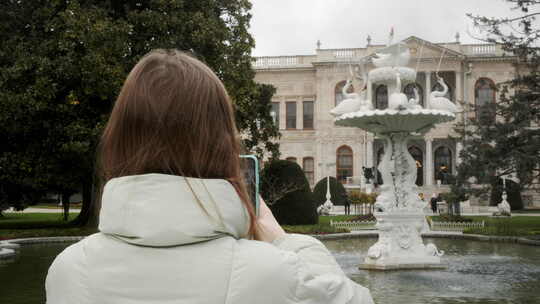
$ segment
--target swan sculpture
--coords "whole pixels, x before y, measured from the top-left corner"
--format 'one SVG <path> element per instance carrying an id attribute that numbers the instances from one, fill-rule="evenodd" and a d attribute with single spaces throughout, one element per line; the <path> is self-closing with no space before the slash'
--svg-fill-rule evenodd
<path id="1" fill-rule="evenodd" d="M 415 87 L 413 88 L 414 94 L 414 98 L 409 99 L 408 108 L 414 110 L 418 110 L 422 109 L 422 106 L 420 104 L 420 97 L 418 91 L 419 90 Z"/>
<path id="2" fill-rule="evenodd" d="M 453 113 L 459 112 L 459 108 L 447 98 L 445 97 L 448 92 L 448 87 L 444 81 L 442 77 L 437 76 L 437 80 L 439 84 L 443 87 L 443 91 L 432 91 L 430 95 L 429 102 L 429 107 L 432 109 L 447 111 Z"/>
<path id="3" fill-rule="evenodd" d="M 407 108 L 407 106 L 409 102 L 406 95 L 405 94 L 401 92 L 401 87 L 402 87 L 400 75 L 399 73 L 396 73 L 396 91 L 389 96 L 388 103 L 388 108 L 390 109 L 401 110 Z"/>
<path id="4" fill-rule="evenodd" d="M 348 113 L 359 111 L 367 111 L 372 109 L 371 103 L 367 99 L 366 92 L 367 74 L 364 69 L 362 64 L 360 67 L 363 77 L 355 76 L 350 65 L 349 69 L 351 76 L 362 80 L 361 90 L 362 90 L 361 94 L 347 92 L 352 85 L 352 79 L 348 79 L 345 85 L 342 89 L 342 94 L 344 98 L 335 108 L 329 112 L 334 116 L 339 116 Z"/>
<path id="5" fill-rule="evenodd" d="M 361 106 L 361 102 L 359 94 L 355 93 L 347 93 L 348 89 L 352 86 L 352 79 L 348 79 L 345 85 L 342 90 L 342 94 L 344 98 L 335 108 L 329 112 L 334 116 L 339 116 L 346 113 L 355 112 L 359 110 Z"/>

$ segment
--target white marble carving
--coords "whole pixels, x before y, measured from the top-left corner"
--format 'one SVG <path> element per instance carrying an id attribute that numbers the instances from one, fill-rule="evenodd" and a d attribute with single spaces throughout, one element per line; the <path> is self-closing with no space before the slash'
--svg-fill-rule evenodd
<path id="1" fill-rule="evenodd" d="M 432 91 L 430 95 L 429 102 L 429 108 L 446 111 L 453 113 L 459 112 L 459 108 L 447 98 L 445 97 L 448 92 L 448 87 L 445 82 L 441 77 L 438 77 L 438 83 L 443 87 L 443 91 Z"/>
<path id="2" fill-rule="evenodd" d="M 446 105 L 424 110 L 419 104 L 420 99 L 417 91 L 415 91 L 415 98 L 410 100 L 401 91 L 403 76 L 410 77 L 408 81 L 413 82 L 416 75 L 414 70 L 400 66 L 408 63 L 409 50 L 402 44 L 396 44 L 378 55 L 374 62 L 379 67 L 368 74 L 373 85 L 383 83 L 388 86 L 389 96 L 389 108 L 385 110 L 360 111 L 344 114 L 336 118 L 335 125 L 357 127 L 376 134 L 380 138 L 384 139 L 384 154 L 378 168 L 384 181 L 375 205 L 376 210 L 375 215 L 378 221 L 379 239 L 368 251 L 361 268 L 374 269 L 440 268 L 442 252 L 433 244 L 424 245 L 421 236 L 425 220 L 423 209 L 425 204 L 418 195 L 416 181 L 417 168 L 414 160 L 408 151 L 407 141 L 415 134 L 424 134 L 437 124 L 455 119 L 455 110 Z M 444 100 L 435 98 L 444 98 L 445 91 L 432 93 L 434 105 Z"/>
<path id="3" fill-rule="evenodd" d="M 499 215 L 505 215 L 510 216 L 511 214 L 511 208 L 507 200 L 507 195 L 506 191 L 503 191 L 502 197 L 502 201 L 497 206 Z"/>
<path id="4" fill-rule="evenodd" d="M 402 88 L 401 80 L 400 78 L 400 74 L 396 72 L 395 78 L 396 76 L 396 84 L 395 91 L 390 94 L 388 101 L 388 107 L 389 109 L 393 109 L 402 110 L 406 108 L 409 102 L 408 101 L 407 96 L 403 93 L 401 92 Z"/>

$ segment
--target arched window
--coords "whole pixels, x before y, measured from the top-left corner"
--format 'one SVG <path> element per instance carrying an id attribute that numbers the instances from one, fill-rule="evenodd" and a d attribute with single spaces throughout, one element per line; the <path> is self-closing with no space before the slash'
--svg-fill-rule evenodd
<path id="1" fill-rule="evenodd" d="M 444 81 L 448 88 L 448 91 L 446 95 L 444 96 L 447 98 L 451 101 L 454 102 L 453 97 L 453 91 L 452 87 L 448 84 L 448 82 L 444 80 Z M 432 88 L 432 92 L 435 91 L 443 91 L 443 87 L 438 83 L 436 83 Z"/>
<path id="2" fill-rule="evenodd" d="M 351 148 L 347 146 L 342 146 L 337 150 L 336 159 L 336 179 L 342 183 L 346 183 L 348 177 L 353 177 L 353 152 Z"/>
<path id="3" fill-rule="evenodd" d="M 434 155 L 434 170 L 436 180 L 441 180 L 441 184 L 448 184 L 449 177 L 452 173 L 453 162 L 452 161 L 452 152 L 449 148 L 445 146 L 441 146 L 435 150 Z"/>
<path id="4" fill-rule="evenodd" d="M 344 100 L 344 97 L 342 93 L 343 87 L 345 86 L 346 82 L 347 81 L 342 81 L 338 83 L 335 88 L 335 106 L 339 105 L 340 102 Z M 354 92 L 354 88 L 352 85 L 348 88 L 347 93 L 352 93 Z"/>
<path id="5" fill-rule="evenodd" d="M 295 162 L 297 162 L 297 158 L 295 157 L 287 157 L 286 160 L 289 161 L 297 163 Z"/>
<path id="6" fill-rule="evenodd" d="M 417 169 L 417 174 L 416 185 L 421 186 L 423 185 L 423 153 L 421 149 L 415 146 L 411 146 L 408 150 L 411 155 L 415 161 Z"/>
<path id="7" fill-rule="evenodd" d="M 382 110 L 387 108 L 388 106 L 388 91 L 386 86 L 385 85 L 382 85 L 378 86 L 375 92 L 375 105 L 376 109 L 378 109 Z"/>
<path id="8" fill-rule="evenodd" d="M 424 106 L 424 96 L 422 87 L 418 84 L 410 83 L 411 84 L 407 84 L 404 88 L 404 94 L 406 94 L 408 100 L 413 99 L 415 98 L 414 89 L 415 87 L 418 91 L 419 97 L 419 103 L 423 108 Z"/>
<path id="9" fill-rule="evenodd" d="M 314 161 L 313 157 L 306 157 L 304 158 L 303 159 L 303 169 L 307 179 L 310 185 L 313 185 L 314 183 Z"/>
<path id="10" fill-rule="evenodd" d="M 475 87 L 475 106 L 476 114 L 476 118 L 487 122 L 495 118 L 495 105 L 496 87 L 494 83 L 491 79 L 485 78 L 481 78 L 476 81 Z"/>

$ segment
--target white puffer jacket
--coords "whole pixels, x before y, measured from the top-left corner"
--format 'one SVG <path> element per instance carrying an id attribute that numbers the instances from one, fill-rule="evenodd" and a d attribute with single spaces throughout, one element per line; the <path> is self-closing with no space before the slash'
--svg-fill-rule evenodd
<path id="1" fill-rule="evenodd" d="M 117 178 L 108 182 L 104 190 L 99 228 L 101 232 L 90 236 L 64 250 L 55 260 L 49 270 L 46 282 L 47 304 L 94 304 L 207 303 L 255 304 L 306 303 L 314 304 L 343 303 L 373 303 L 369 291 L 348 279 L 322 243 L 312 237 L 290 234 L 272 244 L 245 239 L 249 218 L 233 187 L 226 180 L 210 179 L 197 179 L 161 174 L 148 174 Z M 198 204 L 195 193 L 203 207 Z"/>

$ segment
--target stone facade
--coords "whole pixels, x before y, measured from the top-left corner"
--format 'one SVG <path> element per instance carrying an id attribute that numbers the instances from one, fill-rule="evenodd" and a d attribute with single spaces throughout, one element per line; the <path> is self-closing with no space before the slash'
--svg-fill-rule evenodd
<path id="1" fill-rule="evenodd" d="M 375 135 L 355 128 L 341 127 L 335 126 L 329 111 L 334 108 L 344 81 L 350 77 L 350 63 L 358 63 L 360 59 L 370 56 L 385 45 L 368 45 L 364 48 L 344 49 L 315 49 L 315 55 L 264 57 L 257 57 L 254 66 L 257 82 L 271 84 L 278 88 L 273 98 L 275 106 L 279 105 L 279 125 L 282 136 L 280 141 L 282 158 L 295 158 L 301 167 L 312 158 L 314 173 L 313 183 L 328 175 L 338 176 L 338 152 L 352 152 L 352 172 L 345 174 L 350 177 L 349 182 L 363 184 L 362 167 L 372 167 L 377 165 L 377 160 L 382 144 Z M 493 84 L 512 79 L 516 73 L 515 58 L 505 53 L 497 45 L 468 45 L 457 42 L 451 43 L 432 43 L 413 36 L 404 40 L 411 50 L 410 67 L 417 70 L 417 83 L 424 101 L 436 84 L 436 72 L 443 78 L 450 88 L 450 99 L 460 104 L 468 111 L 478 101 L 477 90 L 481 79 Z M 409 147 L 414 146 L 416 151 L 420 177 L 418 183 L 428 192 L 435 191 L 437 168 L 444 163 L 450 172 L 455 172 L 456 164 L 460 161 L 457 156 L 461 147 L 461 142 L 449 139 L 449 135 L 454 135 L 453 128 L 454 122 L 440 125 L 426 134 L 425 139 L 419 138 L 410 142 Z M 313 121 L 313 128 L 304 128 L 303 105 L 306 101 L 314 102 Z M 377 106 L 377 98 L 384 98 L 383 91 L 368 82 L 367 89 L 368 98 Z M 295 121 L 291 118 L 293 113 L 289 113 L 289 126 L 287 126 L 287 103 L 296 104 Z M 467 114 L 459 114 L 456 121 L 463 121 L 475 115 L 473 110 Z M 354 80 L 353 85 L 358 93 L 359 80 Z M 493 97 L 494 103 L 498 98 L 494 89 Z M 365 69 L 370 70 L 375 67 L 368 64 Z"/>

